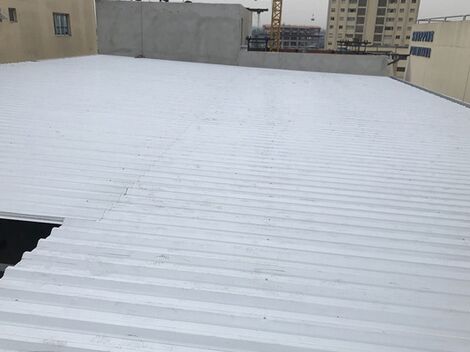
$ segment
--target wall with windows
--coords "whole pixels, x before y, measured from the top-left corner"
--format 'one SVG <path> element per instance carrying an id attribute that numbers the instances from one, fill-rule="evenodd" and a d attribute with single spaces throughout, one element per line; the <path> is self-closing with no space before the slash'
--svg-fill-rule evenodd
<path id="1" fill-rule="evenodd" d="M 14 62 L 64 57 L 97 54 L 96 30 L 94 0 L 0 0 L 0 63 Z"/>
<path id="2" fill-rule="evenodd" d="M 470 17 L 465 21 L 441 21 L 434 23 L 417 24 L 413 28 L 412 40 L 410 46 L 410 55 L 406 72 L 405 79 L 411 83 L 430 90 L 465 102 L 470 103 Z"/>

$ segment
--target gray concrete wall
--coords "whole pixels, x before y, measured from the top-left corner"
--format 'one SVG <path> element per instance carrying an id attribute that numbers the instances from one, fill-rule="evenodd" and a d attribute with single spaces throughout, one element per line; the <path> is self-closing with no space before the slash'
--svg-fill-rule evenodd
<path id="1" fill-rule="evenodd" d="M 142 8 L 141 3 L 135 2 L 105 1 L 96 0 L 96 7 L 97 26 L 98 44 L 98 53 L 105 54 L 128 56 L 136 57 L 143 54 L 142 43 L 142 22 L 141 18 L 142 12 Z"/>
<path id="2" fill-rule="evenodd" d="M 269 68 L 308 71 L 359 74 L 384 76 L 390 75 L 391 67 L 387 65 L 387 57 L 383 56 L 283 53 L 251 52 L 240 50 L 251 30 L 252 14 L 241 5 L 143 2 L 107 0 L 96 0 L 97 19 L 98 53 L 103 54 L 164 59 Z"/>
<path id="3" fill-rule="evenodd" d="M 391 76 L 391 66 L 387 65 L 389 61 L 387 56 L 365 55 L 316 54 L 286 53 L 252 52 L 241 51 L 239 57 L 239 65 L 249 67 L 267 68 L 293 70 L 352 74 L 382 76 Z"/>
<path id="4" fill-rule="evenodd" d="M 251 29 L 252 14 L 240 5 L 140 2 L 97 0 L 97 19 L 98 49 L 101 54 L 121 55 L 137 57 L 141 55 L 148 58 L 171 59 L 183 61 L 188 61 L 227 64 L 237 65 L 239 51 Z"/>

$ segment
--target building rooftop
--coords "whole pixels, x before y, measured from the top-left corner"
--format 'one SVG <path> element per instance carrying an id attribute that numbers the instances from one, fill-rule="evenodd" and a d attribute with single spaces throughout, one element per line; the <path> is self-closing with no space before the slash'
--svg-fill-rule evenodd
<path id="1" fill-rule="evenodd" d="M 0 66 L 2 80 L 0 99 L 0 213 L 64 219 L 63 226 L 57 228 L 16 266 L 8 268 L 0 282 L 0 351 L 137 352 L 173 351 L 178 352 L 226 351 L 275 352 L 466 352 L 470 341 L 470 109 L 388 78 L 261 69 L 116 57 L 96 56 Z"/>
<path id="2" fill-rule="evenodd" d="M 291 25 L 283 24 L 281 27 L 281 28 L 286 29 L 321 29 L 321 27 L 320 26 L 312 25 Z M 271 26 L 270 24 L 267 24 L 263 25 L 263 28 L 270 28 Z"/>

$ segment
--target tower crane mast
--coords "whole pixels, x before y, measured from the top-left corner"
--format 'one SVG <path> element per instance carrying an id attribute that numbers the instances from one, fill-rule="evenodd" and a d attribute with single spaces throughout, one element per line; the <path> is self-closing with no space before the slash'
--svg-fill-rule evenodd
<path id="1" fill-rule="evenodd" d="M 282 16 L 283 0 L 272 0 L 272 15 L 270 31 L 270 35 L 271 43 L 270 50 L 273 51 L 279 52 L 281 48 L 281 34 Z"/>

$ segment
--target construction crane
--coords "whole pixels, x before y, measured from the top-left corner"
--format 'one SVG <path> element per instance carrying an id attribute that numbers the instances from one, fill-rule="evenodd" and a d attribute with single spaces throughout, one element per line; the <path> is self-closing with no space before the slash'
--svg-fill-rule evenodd
<path id="1" fill-rule="evenodd" d="M 272 0 L 272 15 L 270 31 L 270 36 L 271 42 L 270 51 L 279 52 L 281 48 L 281 36 L 282 16 L 283 0 Z"/>

